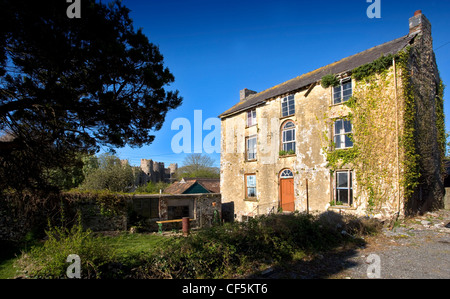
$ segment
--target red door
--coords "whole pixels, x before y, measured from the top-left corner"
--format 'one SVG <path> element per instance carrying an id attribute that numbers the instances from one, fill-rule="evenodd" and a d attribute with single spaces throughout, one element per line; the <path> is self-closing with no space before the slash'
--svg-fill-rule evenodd
<path id="1" fill-rule="evenodd" d="M 293 212 L 295 211 L 294 194 L 294 179 L 292 178 L 287 178 L 285 179 L 280 179 L 280 185 L 281 207 L 282 211 L 286 211 Z"/>

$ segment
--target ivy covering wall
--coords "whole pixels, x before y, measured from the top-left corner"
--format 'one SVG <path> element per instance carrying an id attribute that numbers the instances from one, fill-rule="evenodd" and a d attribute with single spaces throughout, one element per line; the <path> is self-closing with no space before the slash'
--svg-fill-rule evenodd
<path id="1" fill-rule="evenodd" d="M 410 46 L 396 55 L 383 56 L 373 62 L 354 69 L 351 73 L 354 84 L 353 89 L 353 97 L 343 104 L 350 109 L 338 117 L 350 120 L 352 124 L 352 138 L 354 145 L 351 149 L 334 150 L 333 140 L 329 138 L 333 135 L 328 132 L 324 133 L 325 145 L 324 149 L 331 172 L 345 168 L 355 169 L 357 183 L 354 201 L 356 205 L 361 205 L 365 206 L 367 213 L 377 213 L 384 209 L 391 211 L 398 211 L 401 199 L 405 205 L 417 190 L 421 180 L 420 154 L 418 154 L 417 135 L 417 109 L 414 89 L 412 83 L 410 66 Z M 437 88 L 436 107 L 436 122 L 441 159 L 444 159 L 446 141 L 445 124 L 443 108 L 443 86 L 442 81 Z M 330 119 L 330 112 L 324 116 L 326 127 L 332 130 L 333 119 Z M 334 81 L 329 74 L 324 80 L 326 86 L 332 86 Z"/>

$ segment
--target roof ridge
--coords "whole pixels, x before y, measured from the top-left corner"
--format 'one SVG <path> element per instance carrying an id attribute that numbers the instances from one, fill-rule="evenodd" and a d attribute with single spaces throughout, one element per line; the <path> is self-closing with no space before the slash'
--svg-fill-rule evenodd
<path id="1" fill-rule="evenodd" d="M 376 59 L 380 57 L 379 56 L 372 59 L 370 54 L 386 48 L 386 51 L 381 51 L 382 55 L 397 53 L 405 47 L 417 34 L 409 35 L 409 34 L 370 48 L 339 60 L 319 68 L 286 81 L 262 91 L 247 97 L 245 101 L 241 101 L 219 115 L 219 118 L 223 118 L 228 116 L 262 104 L 273 98 L 305 87 L 319 80 L 322 76 L 318 77 L 317 74 L 320 74 L 328 70 L 332 73 L 333 67 L 337 68 L 346 62 L 348 62 L 349 66 L 342 70 L 335 72 L 339 73 L 347 72 Z M 358 58 L 366 56 L 370 56 L 366 59 L 352 63 L 350 63 Z M 389 46 L 398 44 L 399 42 L 402 46 L 390 48 Z M 284 86 L 288 86 L 287 88 L 283 89 Z M 366 60 L 371 60 L 367 62 Z M 301 82 L 303 80 L 306 82 Z"/>

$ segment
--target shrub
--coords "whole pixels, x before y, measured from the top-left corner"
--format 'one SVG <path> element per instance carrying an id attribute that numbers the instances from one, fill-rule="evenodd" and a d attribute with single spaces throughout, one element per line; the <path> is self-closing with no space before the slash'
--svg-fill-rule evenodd
<path id="1" fill-rule="evenodd" d="M 329 74 L 324 76 L 323 76 L 321 80 L 321 86 L 326 89 L 327 88 L 331 86 L 335 87 L 338 86 L 339 86 L 340 82 L 335 75 L 331 74 Z"/>
<path id="2" fill-rule="evenodd" d="M 348 226 L 349 232 L 367 233 L 361 228 L 365 226 L 356 222 L 346 223 L 347 219 L 340 218 L 338 223 L 336 218 L 330 221 L 326 218 L 303 214 L 296 213 L 288 215 L 274 214 L 251 219 L 247 222 L 231 223 L 201 230 L 187 238 L 179 238 L 172 244 L 159 252 L 135 270 L 136 276 L 140 278 L 231 278 L 241 274 L 247 274 L 257 271 L 261 266 L 292 261 L 296 257 L 331 249 L 348 240 L 354 240 L 340 232 Z"/>
<path id="3" fill-rule="evenodd" d="M 90 230 L 83 231 L 80 220 L 78 224 L 69 229 L 65 227 L 52 226 L 46 231 L 47 239 L 42 245 L 33 247 L 28 253 L 22 253 L 21 257 L 18 261 L 19 268 L 21 268 L 24 275 L 31 278 L 66 278 L 66 272 L 67 268 L 70 264 L 65 261 L 70 254 L 77 254 L 81 260 L 81 274 L 82 278 L 101 278 L 101 268 L 112 259 L 113 255 L 110 249 L 101 239 L 95 238 Z"/>

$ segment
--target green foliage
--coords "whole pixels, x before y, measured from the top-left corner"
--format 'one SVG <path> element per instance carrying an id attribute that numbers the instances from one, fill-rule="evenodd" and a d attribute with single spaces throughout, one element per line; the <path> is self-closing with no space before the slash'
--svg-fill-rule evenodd
<path id="1" fill-rule="evenodd" d="M 86 177 L 84 182 L 79 188 L 83 190 L 108 190 L 112 192 L 128 192 L 134 185 L 135 179 L 132 167 L 128 163 L 124 164 L 119 158 L 108 153 L 98 156 L 98 168 L 93 168 L 96 164 L 95 161 L 89 161 L 87 165 L 89 168 L 85 169 Z"/>
<path id="2" fill-rule="evenodd" d="M 403 121 L 404 119 L 404 128 L 401 137 L 401 143 L 404 153 L 403 165 L 404 169 L 404 174 L 401 181 L 403 186 L 405 201 L 408 202 L 412 196 L 416 188 L 419 184 L 419 181 L 421 176 L 419 162 L 420 157 L 417 152 L 416 140 L 417 136 L 415 124 L 416 122 L 416 104 L 410 76 L 410 72 L 408 66 L 408 61 L 411 49 L 409 47 L 407 51 L 399 53 L 398 65 L 401 71 L 401 76 L 403 84 L 404 112 Z"/>
<path id="3" fill-rule="evenodd" d="M 363 65 L 352 70 L 352 78 L 359 81 L 369 77 L 373 75 L 374 74 L 379 74 L 384 71 L 388 69 L 392 66 L 393 62 L 393 60 L 396 56 L 392 54 L 390 54 L 386 56 L 382 56 L 379 58 L 370 63 Z"/>
<path id="4" fill-rule="evenodd" d="M 176 79 L 165 65 L 158 46 L 151 43 L 141 29 L 136 29 L 130 16 L 130 10 L 119 1 L 114 1 L 107 5 L 99 1 L 91 0 L 83 1 L 82 9 L 84 17 L 69 22 L 65 12 L 68 7 L 64 1 L 21 1 L 5 0 L 1 2 L 2 28 L 0 35 L 0 111 L 1 127 L 0 138 L 0 189 L 13 188 L 17 190 L 46 190 L 56 187 L 48 182 L 48 172 L 63 166 L 68 167 L 78 163 L 75 158 L 78 153 L 91 154 L 103 147 L 116 148 L 126 146 L 136 147 L 152 143 L 155 137 L 152 133 L 162 128 L 167 112 L 180 106 L 182 100 L 177 90 L 166 88 Z M 63 188 L 68 185 L 63 181 Z"/>
<path id="5" fill-rule="evenodd" d="M 33 247 L 28 253 L 23 253 L 17 264 L 22 270 L 23 274 L 31 278 L 52 278 L 56 279 L 63 278 L 67 278 L 66 273 L 67 268 L 70 264 L 65 261 L 70 254 L 75 254 L 79 256 L 81 260 L 81 274 L 82 278 L 99 278 L 102 276 L 101 267 L 113 259 L 112 249 L 99 239 L 94 237 L 91 231 L 84 231 L 80 222 L 69 229 L 63 226 L 50 226 L 47 232 L 47 239 L 43 245 Z"/>
<path id="6" fill-rule="evenodd" d="M 135 193 L 140 193 L 159 194 L 160 192 L 160 190 L 164 190 L 165 189 L 171 184 L 168 184 L 170 183 L 160 182 L 155 183 L 151 181 L 146 184 L 147 185 L 142 185 L 138 187 L 135 191 Z"/>
<path id="7" fill-rule="evenodd" d="M 333 142 L 329 140 L 325 133 L 324 137 L 326 146 L 323 151 L 327 153 L 327 162 L 332 172 L 340 168 L 351 168 L 355 170 L 358 190 L 358 194 L 365 194 L 367 199 L 367 211 L 371 212 L 389 198 L 391 190 L 386 190 L 395 186 L 392 172 L 388 167 L 388 163 L 380 163 L 380 157 L 387 155 L 393 157 L 392 149 L 388 152 L 386 146 L 383 145 L 383 141 L 391 143 L 396 141 L 394 137 L 395 129 L 391 100 L 387 95 L 388 89 L 391 85 L 393 75 L 389 71 L 397 55 L 387 55 L 352 70 L 352 78 L 356 81 L 353 90 L 353 96 L 342 105 L 349 107 L 351 111 L 344 118 L 351 121 L 353 130 L 350 136 L 353 142 L 353 148 L 335 151 Z M 324 117 L 328 127 L 332 127 L 331 121 L 327 116 Z"/>
<path id="8" fill-rule="evenodd" d="M 329 250 L 350 240 L 339 232 L 344 229 L 351 234 L 363 234 L 376 231 L 375 224 L 362 224 L 354 219 L 346 219 L 336 214 L 333 220 L 326 216 L 318 217 L 306 214 L 295 213 L 290 215 L 274 214 L 251 219 L 247 222 L 239 222 L 203 229 L 187 238 L 178 238 L 171 246 L 165 247 L 150 260 L 135 270 L 139 278 L 234 278 L 238 276 L 251 274 L 255 269 L 262 268 L 278 263 L 288 262 L 317 252 Z"/>
<path id="9" fill-rule="evenodd" d="M 285 151 L 286 150 L 283 150 L 279 151 L 279 156 L 284 156 L 293 155 L 295 154 L 295 150 L 291 150 Z"/>
<path id="10" fill-rule="evenodd" d="M 359 152 L 358 148 L 354 144 L 353 148 L 328 151 L 327 153 L 327 157 L 328 167 L 330 167 L 332 171 L 334 171 L 342 167 L 351 163 L 355 162 Z"/>
<path id="11" fill-rule="evenodd" d="M 63 193 L 62 195 L 68 206 L 73 210 L 85 203 L 94 204 L 98 206 L 100 210 L 100 214 L 106 217 L 117 215 L 125 212 L 128 208 L 127 202 L 132 199 L 132 195 L 128 193 L 121 193 L 113 192 L 106 190 L 80 190 L 76 189 L 68 192 Z"/>
<path id="12" fill-rule="evenodd" d="M 251 274 L 274 264 L 285 263 L 321 252 L 331 250 L 341 245 L 355 242 L 360 245 L 362 241 L 359 237 L 377 232 L 380 227 L 378 222 L 330 213 L 317 216 L 296 213 L 288 215 L 274 214 L 258 217 L 245 222 L 228 223 L 221 226 L 215 226 L 194 232 L 187 238 L 181 237 L 161 237 L 156 235 L 138 234 L 123 234 L 113 237 L 94 237 L 91 231 L 83 231 L 80 224 L 66 230 L 63 226 L 52 227 L 47 231 L 48 238 L 43 245 L 34 247 L 28 252 L 23 253 L 17 264 L 26 276 L 32 278 L 65 278 L 68 265 L 65 260 L 69 254 L 78 254 L 81 259 L 81 270 L 82 278 L 233 278 Z M 342 230 L 353 236 L 343 235 Z"/>
<path id="13" fill-rule="evenodd" d="M 444 92 L 445 86 L 442 79 L 437 87 L 436 106 L 436 124 L 438 132 L 438 141 L 441 159 L 442 163 L 441 164 L 441 173 L 444 174 L 445 172 L 444 160 L 447 152 L 447 141 L 448 135 L 446 131 L 445 125 L 444 102 Z"/>
<path id="14" fill-rule="evenodd" d="M 339 86 L 340 82 L 335 75 L 331 74 L 329 74 L 324 76 L 323 76 L 321 80 L 321 86 L 326 89 L 327 88 L 331 86 L 335 87 L 338 86 Z"/>

